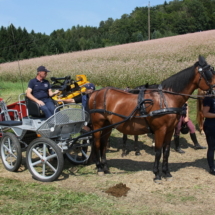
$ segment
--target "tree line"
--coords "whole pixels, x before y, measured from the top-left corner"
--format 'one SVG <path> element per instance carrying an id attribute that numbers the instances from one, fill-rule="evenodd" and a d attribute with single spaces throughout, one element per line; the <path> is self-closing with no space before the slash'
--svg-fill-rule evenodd
<path id="1" fill-rule="evenodd" d="M 174 0 L 167 3 L 165 0 L 164 4 L 150 7 L 150 38 L 148 38 L 148 7 L 137 7 L 129 14 L 123 14 L 120 19 L 115 19 L 109 18 L 105 21 L 101 21 L 98 27 L 82 26 L 78 25 L 72 27 L 66 31 L 62 29 L 55 30 L 49 35 L 34 32 L 33 29 L 29 34 L 25 28 L 16 28 L 11 24 L 9 27 L 0 27 L 0 63 L 32 58 L 36 57 L 70 52 L 104 47 L 159 38 L 207 30 L 215 29 L 215 0 Z"/>

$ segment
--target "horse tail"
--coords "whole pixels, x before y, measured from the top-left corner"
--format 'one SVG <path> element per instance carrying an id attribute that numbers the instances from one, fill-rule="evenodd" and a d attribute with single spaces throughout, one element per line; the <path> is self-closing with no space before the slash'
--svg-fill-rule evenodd
<path id="1" fill-rule="evenodd" d="M 203 98 L 199 98 L 198 100 L 197 98 L 197 108 L 196 121 L 197 121 L 200 132 L 202 132 L 203 128 L 204 117 L 203 114 Z M 198 95 L 205 95 L 206 93 L 206 92 L 200 89 L 198 89 Z"/>

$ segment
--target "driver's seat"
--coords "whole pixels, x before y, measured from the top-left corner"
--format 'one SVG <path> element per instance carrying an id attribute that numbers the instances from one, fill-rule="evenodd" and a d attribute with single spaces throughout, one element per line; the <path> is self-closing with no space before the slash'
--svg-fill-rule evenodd
<path id="1" fill-rule="evenodd" d="M 41 109 L 40 109 L 38 104 L 30 99 L 26 96 L 25 99 L 26 105 L 28 112 L 29 116 L 33 117 L 44 118 L 45 116 L 45 115 Z"/>

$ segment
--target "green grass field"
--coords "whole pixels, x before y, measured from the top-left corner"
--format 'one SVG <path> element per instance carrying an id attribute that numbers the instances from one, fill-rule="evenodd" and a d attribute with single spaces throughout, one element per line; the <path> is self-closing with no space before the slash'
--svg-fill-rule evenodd
<path id="1" fill-rule="evenodd" d="M 19 62 L 20 70 L 16 62 L 0 64 L 0 97 L 4 99 L 8 104 L 18 101 L 18 95 L 26 91 L 28 80 L 35 77 L 37 66 L 44 65 L 52 71 L 51 76 L 62 77 L 69 75 L 73 77 L 78 74 L 83 74 L 87 75 L 88 79 L 98 87 L 112 86 L 120 88 L 124 88 L 127 86 L 133 87 L 147 83 L 159 83 L 164 79 L 192 65 L 197 61 L 199 54 L 203 55 L 210 64 L 215 64 L 215 31 L 208 31 L 160 39 L 99 49 L 87 51 L 44 57 L 21 61 Z M 60 214 L 58 213 L 70 214 L 129 214 L 126 212 L 117 208 L 117 204 L 96 194 L 92 194 L 75 192 L 61 188 L 56 188 L 52 183 L 33 183 L 21 181 L 14 179 L 7 179 L 0 176 L 0 214 Z M 190 117 L 196 125 L 196 100 L 189 98 Z M 136 211 L 136 214 L 164 214 L 161 212 L 156 212 L 144 211 Z M 160 195 L 165 196 L 165 193 Z"/>

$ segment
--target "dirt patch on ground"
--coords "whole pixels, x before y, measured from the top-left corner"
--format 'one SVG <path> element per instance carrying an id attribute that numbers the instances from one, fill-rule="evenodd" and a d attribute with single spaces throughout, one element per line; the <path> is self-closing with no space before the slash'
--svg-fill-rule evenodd
<path id="1" fill-rule="evenodd" d="M 121 151 L 122 143 L 121 134 L 111 136 L 111 146 L 107 154 L 108 163 L 111 173 L 103 176 L 98 176 L 96 172 L 95 164 L 84 166 L 71 165 L 67 160 L 65 163 L 65 167 L 62 174 L 58 180 L 51 183 L 56 187 L 68 189 L 79 192 L 92 193 L 107 199 L 114 205 L 130 214 L 136 214 L 141 212 L 143 214 L 214 214 L 215 190 L 214 182 L 215 176 L 209 174 L 206 157 L 207 149 L 199 150 L 195 150 L 191 141 L 189 134 L 180 136 L 180 142 L 185 154 L 180 154 L 174 151 L 174 144 L 172 144 L 169 160 L 169 167 L 173 177 L 171 182 L 163 177 L 160 184 L 153 181 L 154 175 L 152 171 L 154 160 L 154 150 L 151 146 L 152 140 L 146 135 L 140 136 L 139 144 L 141 151 L 141 156 L 135 156 L 133 149 L 133 145 L 134 141 L 132 136 L 128 136 L 129 139 L 127 143 L 128 153 L 127 157 L 121 157 Z M 25 181 L 36 182 L 26 168 L 25 163 L 25 159 L 23 159 L 23 164 L 17 173 L 11 173 L 4 169 L 2 164 L 0 164 L 0 171 L 1 177 L 11 178 Z M 205 138 L 197 133 L 198 140 L 202 146 L 207 146 Z"/>
<path id="2" fill-rule="evenodd" d="M 127 187 L 126 188 L 126 184 L 120 183 L 118 184 L 116 184 L 116 185 L 109 188 L 104 192 L 106 193 L 113 196 L 118 197 L 127 196 L 128 189 L 129 190 L 131 189 Z"/>

